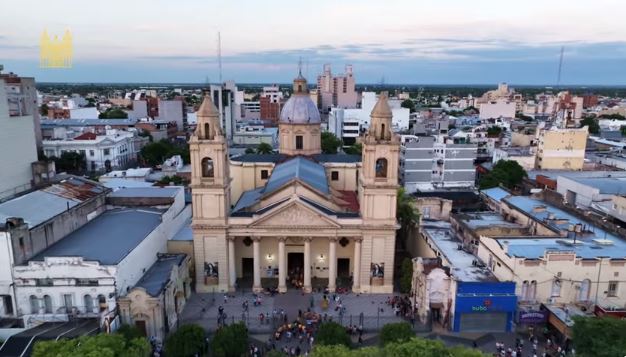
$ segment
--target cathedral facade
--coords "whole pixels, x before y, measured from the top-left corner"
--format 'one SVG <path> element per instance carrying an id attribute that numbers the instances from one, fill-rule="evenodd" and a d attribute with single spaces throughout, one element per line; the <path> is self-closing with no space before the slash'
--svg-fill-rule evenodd
<path id="1" fill-rule="evenodd" d="M 391 132 L 392 114 L 385 95 L 381 95 L 371 114 L 371 125 L 363 141 L 362 156 L 321 153 L 321 123 L 319 111 L 309 96 L 306 81 L 300 74 L 293 82 L 293 94 L 282 108 L 279 124 L 279 154 L 249 154 L 229 158 L 227 142 L 219 122 L 219 112 L 207 95 L 197 114 L 197 128 L 189 143 L 192 163 L 192 181 L 193 229 L 197 292 L 232 291 L 239 287 L 258 291 L 274 286 L 280 293 L 292 288 L 310 292 L 315 287 L 325 287 L 332 293 L 339 287 L 349 287 L 356 293 L 392 293 L 393 279 L 396 222 L 396 197 L 398 185 L 399 138 Z"/>

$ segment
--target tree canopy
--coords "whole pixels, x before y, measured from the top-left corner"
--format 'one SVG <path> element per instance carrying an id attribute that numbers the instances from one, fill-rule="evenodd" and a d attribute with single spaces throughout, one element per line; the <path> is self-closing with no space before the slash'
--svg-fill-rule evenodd
<path id="1" fill-rule="evenodd" d="M 574 317 L 573 335 L 572 338 L 576 351 L 576 355 L 581 356 L 605 357 L 616 356 L 622 356 L 626 350 L 626 320 L 608 317 Z"/>
<path id="2" fill-rule="evenodd" d="M 32 355 L 32 357 L 79 357 L 83 356 L 94 357 L 133 357 L 150 356 L 151 348 L 148 342 L 144 337 L 127 340 L 123 334 L 115 334 L 101 334 L 93 336 L 85 336 L 74 339 L 63 339 L 47 341 L 39 341 L 35 343 Z"/>
<path id="3" fill-rule="evenodd" d="M 270 144 L 263 142 L 257 146 L 256 151 L 257 154 L 269 154 L 273 153 L 273 148 Z"/>
<path id="4" fill-rule="evenodd" d="M 110 108 L 105 111 L 99 114 L 99 119 L 124 119 L 128 118 L 128 113 L 123 110 L 120 108 Z"/>
<path id="5" fill-rule="evenodd" d="M 241 356 L 245 354 L 248 344 L 248 334 L 246 326 L 242 323 L 236 323 L 221 328 L 217 330 L 211 344 L 211 349 L 214 357 L 230 357 Z"/>
<path id="6" fill-rule="evenodd" d="M 599 118 L 606 119 L 607 119 L 626 120 L 626 117 L 620 114 L 616 113 L 612 114 L 603 114 L 599 116 Z"/>
<path id="7" fill-rule="evenodd" d="M 140 155 L 147 165 L 154 166 L 161 165 L 165 159 L 169 158 L 175 155 L 181 155 L 184 163 L 187 164 L 190 162 L 189 149 L 187 145 L 176 145 L 165 139 L 163 139 L 157 142 L 153 142 L 146 145 L 140 150 Z"/>
<path id="8" fill-rule="evenodd" d="M 401 102 L 401 107 L 406 108 L 408 108 L 412 114 L 415 110 L 415 105 L 414 101 L 410 99 L 407 99 Z"/>
<path id="9" fill-rule="evenodd" d="M 383 346 L 393 342 L 403 342 L 415 337 L 415 333 L 412 329 L 411 325 L 406 322 L 401 322 L 399 323 L 392 323 L 384 325 L 380 333 L 380 345 Z M 407 258 L 403 263 L 402 267 L 404 268 L 404 265 L 407 260 L 410 264 L 410 259 Z"/>
<path id="10" fill-rule="evenodd" d="M 413 277 L 413 261 L 409 258 L 405 258 L 402 262 L 400 272 L 400 289 L 401 293 L 407 294 L 411 292 L 411 289 Z"/>
<path id="11" fill-rule="evenodd" d="M 314 357 L 486 357 L 481 351 L 463 347 L 455 347 L 449 348 L 439 341 L 424 339 L 414 337 L 400 342 L 391 342 L 382 347 L 367 347 L 351 350 L 347 347 L 342 345 L 316 345 L 313 349 L 309 356 Z"/>
<path id="12" fill-rule="evenodd" d="M 62 153 L 59 158 L 53 157 L 57 171 L 66 171 L 70 173 L 82 173 L 86 168 L 86 159 L 84 155 L 80 153 L 67 151 Z"/>
<path id="13" fill-rule="evenodd" d="M 499 160 L 492 168 L 492 170 L 481 178 L 479 183 L 480 189 L 486 189 L 496 187 L 500 184 L 502 184 L 508 188 L 513 188 L 522 182 L 523 178 L 527 176 L 526 172 L 516 161 L 510 160 Z"/>
<path id="14" fill-rule="evenodd" d="M 401 237 L 404 237 L 409 227 L 413 225 L 418 223 L 420 215 L 418 210 L 414 204 L 414 199 L 408 194 L 406 192 L 404 188 L 400 187 L 397 192 L 397 206 L 396 217 L 401 225 L 399 233 Z"/>
<path id="15" fill-rule="evenodd" d="M 342 145 L 342 141 L 333 134 L 329 132 L 321 132 L 321 149 L 323 153 L 330 154 L 335 154 Z"/>
<path id="16" fill-rule="evenodd" d="M 589 132 L 590 133 L 595 134 L 599 133 L 600 129 L 598 122 L 595 118 L 587 117 L 583 119 L 582 119 L 580 123 L 581 127 L 588 126 Z"/>
<path id="17" fill-rule="evenodd" d="M 315 337 L 317 343 L 321 345 L 342 345 L 347 347 L 351 347 L 351 340 L 345 328 L 339 324 L 335 322 L 323 322 L 319 327 Z"/>
<path id="18" fill-rule="evenodd" d="M 362 144 L 360 143 L 354 143 L 354 144 L 346 148 L 344 148 L 344 152 L 347 154 L 354 155 L 362 155 Z"/>
<path id="19" fill-rule="evenodd" d="M 198 355 L 202 355 L 205 351 L 205 331 L 201 326 L 192 324 L 182 326 L 167 338 L 165 342 L 165 352 L 167 356 L 174 357 L 192 357 Z"/>

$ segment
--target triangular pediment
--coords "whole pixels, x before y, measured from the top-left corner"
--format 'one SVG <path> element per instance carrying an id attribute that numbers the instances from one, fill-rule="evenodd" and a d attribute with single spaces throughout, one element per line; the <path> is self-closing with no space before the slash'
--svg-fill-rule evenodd
<path id="1" fill-rule="evenodd" d="M 329 216 L 312 208 L 296 199 L 295 199 L 278 206 L 256 217 L 251 226 L 282 227 L 287 226 L 292 227 L 335 228 L 340 226 L 335 220 L 334 216 Z"/>

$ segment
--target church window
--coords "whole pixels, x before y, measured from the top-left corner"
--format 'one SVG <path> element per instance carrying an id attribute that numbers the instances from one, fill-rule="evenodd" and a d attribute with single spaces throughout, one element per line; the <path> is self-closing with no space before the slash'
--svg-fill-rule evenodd
<path id="1" fill-rule="evenodd" d="M 303 136 L 299 135 L 297 135 L 296 138 L 296 150 L 302 150 L 303 148 Z"/>
<path id="2" fill-rule="evenodd" d="M 205 123 L 204 126 L 204 131 L 205 139 L 211 139 L 210 134 L 210 125 L 209 123 Z"/>
<path id="3" fill-rule="evenodd" d="M 387 168 L 388 164 L 386 159 L 384 158 L 378 158 L 376 162 L 375 171 L 377 179 L 378 178 L 386 178 L 387 176 Z"/>
<path id="4" fill-rule="evenodd" d="M 202 160 L 202 176 L 210 178 L 214 177 L 214 167 L 213 160 L 207 157 Z"/>
<path id="5" fill-rule="evenodd" d="M 339 179 L 339 172 L 337 171 L 331 171 L 331 180 L 334 181 L 338 181 Z"/>
<path id="6" fill-rule="evenodd" d="M 268 170 L 261 170 L 261 179 L 267 179 L 268 177 Z"/>

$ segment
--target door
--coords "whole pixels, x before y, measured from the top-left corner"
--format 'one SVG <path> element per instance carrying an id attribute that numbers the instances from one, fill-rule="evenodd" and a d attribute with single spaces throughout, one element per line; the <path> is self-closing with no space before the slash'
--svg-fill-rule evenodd
<path id="1" fill-rule="evenodd" d="M 460 328 L 459 332 L 505 332 L 507 327 L 507 312 L 492 312 L 490 313 L 467 313 L 461 314 Z"/>
<path id="2" fill-rule="evenodd" d="M 304 254 L 302 253 L 288 253 L 287 256 L 287 266 L 288 274 L 293 274 L 297 275 L 303 273 L 304 261 Z"/>
<path id="3" fill-rule="evenodd" d="M 254 273 L 254 262 L 253 258 L 242 258 L 242 277 L 245 278 L 252 278 Z"/>
<path id="4" fill-rule="evenodd" d="M 340 277 L 349 277 L 350 275 L 350 259 L 348 258 L 338 258 L 337 261 L 337 276 Z"/>
<path id="5" fill-rule="evenodd" d="M 10 295 L 6 295 L 2 296 L 2 301 L 4 310 L 3 313 L 5 315 L 13 315 L 13 310 L 12 299 Z"/>
<path id="6" fill-rule="evenodd" d="M 142 335 L 142 336 L 146 337 L 147 335 L 146 326 L 146 322 L 142 320 L 137 320 L 139 321 L 135 321 L 135 325 Z"/>

